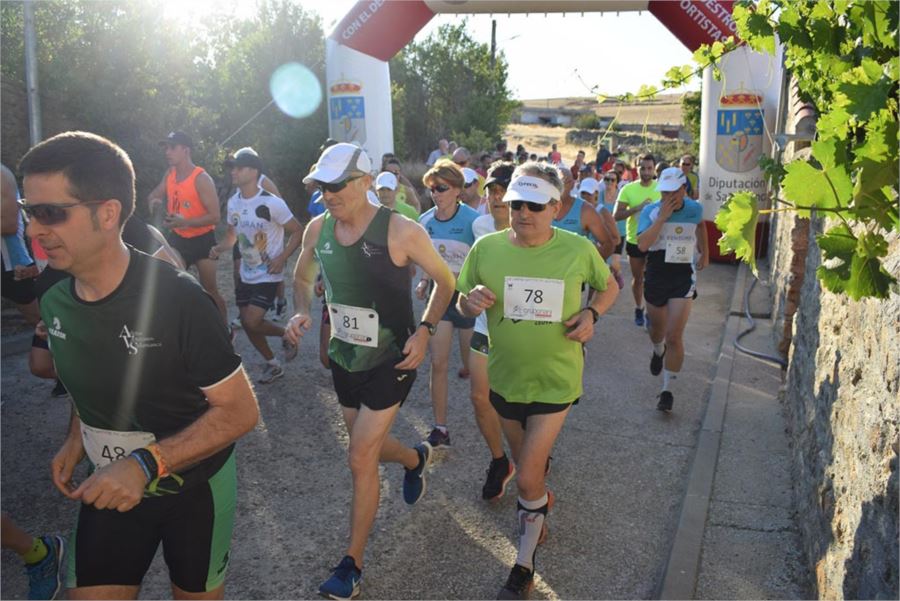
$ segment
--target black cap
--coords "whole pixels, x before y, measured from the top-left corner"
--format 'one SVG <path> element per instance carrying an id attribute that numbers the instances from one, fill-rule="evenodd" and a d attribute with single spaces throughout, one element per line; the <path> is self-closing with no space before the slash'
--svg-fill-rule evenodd
<path id="1" fill-rule="evenodd" d="M 182 131 L 172 131 L 167 135 L 165 139 L 159 142 L 160 145 L 182 145 L 192 149 L 193 145 L 192 140 L 189 135 Z"/>
<path id="2" fill-rule="evenodd" d="M 229 169 L 236 167 L 248 167 L 256 169 L 259 171 L 263 170 L 262 161 L 257 154 L 249 152 L 238 152 L 235 156 L 224 161 L 224 166 Z"/>
<path id="3" fill-rule="evenodd" d="M 515 169 L 515 166 L 511 164 L 501 164 L 490 168 L 487 174 L 487 178 L 484 185 L 486 187 L 492 184 L 498 184 L 504 187 L 508 187 Z"/>

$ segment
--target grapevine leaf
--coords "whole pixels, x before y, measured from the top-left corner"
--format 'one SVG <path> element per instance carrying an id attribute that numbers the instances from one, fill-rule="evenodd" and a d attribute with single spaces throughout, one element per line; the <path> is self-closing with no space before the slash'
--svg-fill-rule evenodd
<path id="1" fill-rule="evenodd" d="M 655 98 L 659 91 L 657 87 L 652 85 L 642 84 L 639 89 L 637 95 L 637 100 L 642 101 L 651 100 Z"/>
<path id="2" fill-rule="evenodd" d="M 827 289 L 835 293 L 841 293 L 845 292 L 850 278 L 852 258 L 855 253 L 857 242 L 854 236 L 843 224 L 832 229 L 822 235 L 818 236 L 817 241 L 823 254 L 823 262 L 817 269 L 817 276 Z"/>
<path id="3" fill-rule="evenodd" d="M 870 122 L 866 127 L 866 131 L 865 142 L 854 150 L 857 158 L 865 158 L 880 162 L 884 160 L 889 150 L 884 132 L 881 125 L 877 123 Z"/>
<path id="4" fill-rule="evenodd" d="M 755 240 L 756 229 L 759 213 L 757 198 L 753 192 L 739 192 L 731 196 L 722 206 L 716 216 L 715 221 L 716 225 L 722 234 L 718 242 L 719 249 L 724 255 L 734 251 L 737 258 L 743 260 L 748 264 L 755 275 L 757 274 Z"/>
<path id="5" fill-rule="evenodd" d="M 782 183 L 784 194 L 788 200 L 798 206 L 831 209 L 846 206 L 849 202 L 852 192 L 852 183 L 846 169 L 840 166 L 829 169 L 821 170 L 814 167 L 806 161 L 794 161 L 786 166 L 786 174 Z M 809 217 L 809 210 L 800 209 L 797 213 L 802 217 Z"/>
<path id="6" fill-rule="evenodd" d="M 873 84 L 863 82 L 857 83 L 843 82 L 837 88 L 848 99 L 847 111 L 858 119 L 863 121 L 869 119 L 872 114 L 884 107 L 891 92 L 892 83 L 886 77 Z"/>
<path id="7" fill-rule="evenodd" d="M 597 102 L 600 104 L 604 103 L 608 98 L 608 95 L 598 94 L 596 97 Z"/>
<path id="8" fill-rule="evenodd" d="M 873 297 L 883 299 L 889 297 L 890 287 L 898 282 L 896 278 L 886 271 L 879 259 L 856 254 L 852 257 L 850 281 L 847 287 L 847 291 L 852 299 L 857 300 L 864 297 Z"/>
<path id="9" fill-rule="evenodd" d="M 876 232 L 867 232 L 858 239 L 856 253 L 867 258 L 880 258 L 887 255 L 888 248 L 888 244 L 883 235 Z"/>
<path id="10" fill-rule="evenodd" d="M 829 169 L 846 164 L 846 145 L 838 142 L 835 138 L 828 138 L 817 141 L 812 144 L 812 151 L 813 155 L 816 159 L 824 168 Z"/>
<path id="11" fill-rule="evenodd" d="M 748 7 L 741 5 L 734 5 L 732 16 L 752 49 L 762 52 L 767 52 L 771 55 L 775 55 L 775 40 L 773 28 L 765 14 L 766 7 L 762 5 L 755 8 Z"/>
<path id="12" fill-rule="evenodd" d="M 810 17 L 816 19 L 829 19 L 833 16 L 834 12 L 829 3 L 822 0 L 818 0 L 810 13 Z"/>
<path id="13" fill-rule="evenodd" d="M 817 131 L 822 136 L 828 137 L 833 136 L 846 141 L 849 131 L 849 126 L 850 114 L 842 107 L 836 106 L 822 113 L 817 121 Z"/>

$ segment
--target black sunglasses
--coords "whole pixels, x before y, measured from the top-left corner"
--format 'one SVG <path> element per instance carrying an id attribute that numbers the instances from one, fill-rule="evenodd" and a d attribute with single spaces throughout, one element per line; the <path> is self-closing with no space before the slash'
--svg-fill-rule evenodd
<path id="1" fill-rule="evenodd" d="M 473 180 L 472 182 L 466 183 L 464 185 L 465 188 L 469 188 L 477 183 L 477 180 Z"/>
<path id="2" fill-rule="evenodd" d="M 617 180 L 616 178 L 612 178 L 608 177 L 603 179 L 605 180 L 603 181 L 610 182 L 616 182 Z"/>
<path id="3" fill-rule="evenodd" d="M 520 211 L 526 204 L 530 212 L 541 212 L 545 210 L 548 205 L 520 200 L 513 200 L 509 202 L 511 210 Z"/>
<path id="4" fill-rule="evenodd" d="M 432 192 L 443 193 L 449 190 L 450 188 L 451 187 L 445 184 L 436 184 L 438 185 L 431 186 L 430 189 Z"/>
<path id="5" fill-rule="evenodd" d="M 68 209 L 76 207 L 103 203 L 107 200 L 95 200 L 79 202 L 56 204 L 52 203 L 28 204 L 24 198 L 17 201 L 26 216 L 45 226 L 52 226 L 64 223 L 68 218 Z"/>
<path id="6" fill-rule="evenodd" d="M 323 192 L 336 193 L 342 190 L 351 182 L 363 176 L 354 176 L 356 177 L 351 177 L 339 182 L 328 183 L 318 182 L 317 185 L 320 191 Z"/>

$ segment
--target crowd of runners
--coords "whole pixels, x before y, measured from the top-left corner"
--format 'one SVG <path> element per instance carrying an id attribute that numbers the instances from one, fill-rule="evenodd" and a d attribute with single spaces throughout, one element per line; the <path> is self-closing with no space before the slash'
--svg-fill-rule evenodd
<path id="1" fill-rule="evenodd" d="M 251 148 L 238 149 L 224 164 L 234 187 L 223 204 L 212 176 L 192 162 L 193 140 L 178 130 L 159 141 L 169 167 L 146 200 L 149 213 L 161 211 L 163 233 L 136 215 L 135 173 L 128 155 L 112 141 L 86 132 L 65 132 L 36 145 L 18 163 L 22 194 L 12 171 L 3 166 L 3 296 L 17 304 L 35 331 L 28 365 L 36 376 L 57 379 L 58 394 L 71 397 L 69 432 L 51 464 L 53 484 L 81 506 L 70 539 L 26 533 L 4 512 L 1 544 L 20 553 L 29 574 L 30 598 L 54 598 L 65 587 L 70 598 L 134 598 L 161 542 L 175 598 L 223 598 L 237 495 L 234 443 L 256 425 L 259 413 L 252 380 L 263 386 L 283 376 L 305 336 L 319 320 L 319 358 L 332 374 L 335 394 L 349 437 L 348 459 L 353 481 L 348 541 L 343 557 L 317 591 L 326 598 L 347 599 L 359 596 L 366 545 L 380 504 L 379 463 L 403 465 L 402 498 L 412 506 L 426 493 L 426 474 L 434 454 L 452 445 L 448 401 L 450 355 L 458 343 L 463 366 L 456 376 L 470 379 L 472 410 L 486 446 L 483 500 L 496 502 L 516 480 L 518 539 L 517 559 L 496 598 L 527 599 L 534 580 L 537 547 L 545 541 L 554 495 L 545 485 L 553 447 L 572 406 L 581 399 L 585 345 L 625 284 L 621 271 L 623 249 L 629 258 L 637 335 L 648 335 L 649 373 L 663 376 L 655 408 L 669 413 L 684 357 L 683 334 L 696 293 L 696 274 L 709 260 L 692 156 L 682 157 L 680 166 L 661 168 L 649 153 L 637 158 L 637 173 L 605 150 L 587 164 L 583 151 L 567 166 L 555 146 L 540 158 L 502 145 L 477 157 L 442 140 L 429 158 L 422 199 L 395 156 L 386 154 L 378 167 L 358 145 L 327 141 L 303 180 L 311 194 L 309 222 L 303 227 L 264 172 L 263 159 Z M 422 441 L 400 442 L 390 431 L 426 357 L 430 358 L 429 387 L 435 423 Z M 238 318 L 229 321 L 228 304 L 216 284 L 216 260 L 232 256 Z M 232 346 L 241 329 L 266 363 L 252 378 Z M 288 311 L 284 272 L 293 268 L 293 312 Z M 74 483 L 73 471 L 86 457 L 91 475 Z M 426 303 L 423 313 L 415 315 L 413 294 Z"/>

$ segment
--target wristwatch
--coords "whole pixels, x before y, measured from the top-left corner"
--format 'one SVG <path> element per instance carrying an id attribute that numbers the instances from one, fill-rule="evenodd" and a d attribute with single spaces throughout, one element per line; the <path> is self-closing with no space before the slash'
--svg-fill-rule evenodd
<path id="1" fill-rule="evenodd" d="M 425 326 L 430 335 L 433 336 L 436 332 L 436 326 L 427 321 L 422 320 L 418 325 L 419 326 Z"/>
<path id="2" fill-rule="evenodd" d="M 599 314 L 593 307 L 587 306 L 582 309 L 582 311 L 587 310 L 588 310 L 592 313 L 593 323 L 597 324 L 596 323 L 599 319 L 600 315 Z"/>

